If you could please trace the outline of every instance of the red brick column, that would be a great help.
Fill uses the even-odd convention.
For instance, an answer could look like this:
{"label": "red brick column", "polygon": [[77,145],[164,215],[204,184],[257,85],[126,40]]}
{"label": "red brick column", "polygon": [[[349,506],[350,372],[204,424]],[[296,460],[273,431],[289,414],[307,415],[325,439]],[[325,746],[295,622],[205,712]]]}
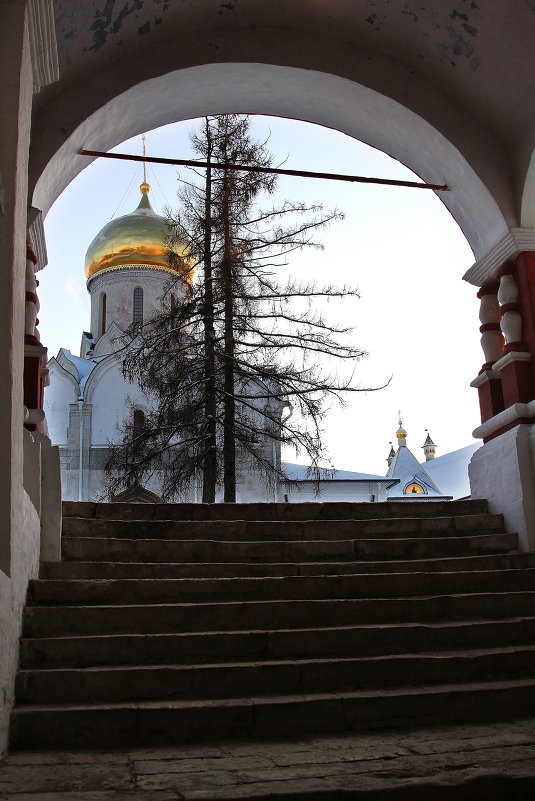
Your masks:
{"label": "red brick column", "polygon": [[38,285],[35,275],[35,267],[37,260],[30,242],[27,242],[27,251],[25,314],[24,361],[24,404],[30,413],[30,417],[24,426],[30,430],[36,430],[38,422],[42,415],[44,396],[44,388],[47,382],[48,371],[46,367],[47,349],[42,346],[39,338],[37,313],[39,309],[39,302],[36,290]]}
{"label": "red brick column", "polygon": [[504,353],[504,339],[500,324],[501,313],[497,295],[499,287],[499,281],[488,281],[482,286],[477,295],[481,302],[479,315],[481,323],[480,329],[481,335],[481,343],[484,354],[485,361],[476,379],[470,384],[478,390],[481,417],[481,421],[485,422],[504,409],[501,375],[493,369],[495,364]]}
{"label": "red brick column", "polygon": [[522,267],[518,269],[517,260],[508,262],[501,267],[497,274],[500,284],[498,292],[501,316],[501,329],[505,337],[504,355],[494,364],[494,369],[499,371],[501,376],[505,409],[517,403],[527,403],[535,398],[534,366],[532,358],[532,348],[526,340],[527,333],[535,347],[535,329],[532,325],[535,321],[535,285],[531,285],[524,257],[533,254],[521,254]]}

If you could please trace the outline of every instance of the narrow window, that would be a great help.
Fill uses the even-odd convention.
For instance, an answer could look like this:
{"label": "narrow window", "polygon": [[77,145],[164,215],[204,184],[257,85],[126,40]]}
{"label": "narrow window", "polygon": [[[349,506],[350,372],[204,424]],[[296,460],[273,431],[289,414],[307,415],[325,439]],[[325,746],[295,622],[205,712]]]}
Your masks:
{"label": "narrow window", "polygon": [[105,332],[106,328],[106,308],[107,302],[106,293],[101,293],[100,300],[100,333],[101,337]]}
{"label": "narrow window", "polygon": [[135,438],[141,431],[144,426],[145,420],[145,416],[143,410],[135,409],[133,415],[133,434]]}
{"label": "narrow window", "polygon": [[140,288],[135,288],[133,296],[133,322],[135,326],[141,325],[143,321],[143,290]]}

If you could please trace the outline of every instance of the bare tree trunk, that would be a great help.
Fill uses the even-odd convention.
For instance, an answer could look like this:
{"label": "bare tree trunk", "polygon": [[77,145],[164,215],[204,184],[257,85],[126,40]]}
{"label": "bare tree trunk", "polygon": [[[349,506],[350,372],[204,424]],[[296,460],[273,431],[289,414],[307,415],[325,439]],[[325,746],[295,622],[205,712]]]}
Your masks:
{"label": "bare tree trunk", "polygon": [[224,479],[224,502],[236,503],[236,445],[235,432],[234,355],[235,347],[233,326],[234,324],[233,264],[229,212],[229,190],[227,173],[225,170],[224,179],[223,222],[224,238],[224,248],[222,269],[224,304],[224,435],[223,439]]}
{"label": "bare tree trunk", "polygon": [[[206,169],[205,192],[204,270],[204,300],[203,315],[204,337],[205,375],[205,392],[204,401],[206,428],[205,451],[203,462],[203,492],[202,497],[203,503],[215,503],[217,472],[216,411],[215,360],[214,300],[211,249],[211,166]],[[210,134],[207,129],[208,150],[207,157],[208,166],[211,159],[211,147]]]}

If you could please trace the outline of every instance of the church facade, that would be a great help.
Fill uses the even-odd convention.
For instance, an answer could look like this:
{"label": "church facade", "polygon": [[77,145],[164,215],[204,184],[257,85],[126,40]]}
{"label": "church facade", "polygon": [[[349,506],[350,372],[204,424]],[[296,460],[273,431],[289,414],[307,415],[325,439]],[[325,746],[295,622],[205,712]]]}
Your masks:
{"label": "church facade", "polygon": [[[105,468],[111,443],[120,441],[120,429],[128,415],[142,420],[149,409],[149,402],[137,383],[127,382],[122,373],[121,362],[130,335],[159,312],[172,293],[172,303],[181,303],[190,272],[185,268],[170,266],[166,244],[167,222],[154,211],[149,200],[150,186],[144,181],[141,186],[141,200],[134,212],[111,221],[97,234],[87,251],[85,262],[87,287],[91,300],[90,332],[82,332],[79,356],[64,348],[47,363],[49,384],[45,392],[44,406],[50,438],[60,451],[62,495],[65,500],[93,500],[107,498]],[[252,457],[238,464],[238,501],[272,501],[278,499],[278,481],[257,469]],[[125,489],[125,493],[115,497],[119,500],[156,501],[161,499],[161,475],[154,473],[143,486]],[[280,444],[266,435],[258,445],[265,459],[280,467]],[[189,492],[168,500],[199,502],[202,496],[201,483],[193,481]],[[248,393],[261,396],[255,403],[261,415],[260,404],[266,404],[266,387],[262,386],[256,394],[253,387],[248,387]],[[170,290],[169,279],[177,279]]]}

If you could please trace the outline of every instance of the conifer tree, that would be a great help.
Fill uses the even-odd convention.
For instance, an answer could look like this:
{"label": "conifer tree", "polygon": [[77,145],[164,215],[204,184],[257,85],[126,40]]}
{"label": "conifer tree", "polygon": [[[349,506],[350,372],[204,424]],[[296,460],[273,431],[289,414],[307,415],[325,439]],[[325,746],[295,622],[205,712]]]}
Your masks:
{"label": "conifer tree", "polygon": [[[324,213],[323,207],[285,201],[282,205],[265,207],[260,203],[275,191],[276,179],[272,173],[234,170],[223,165],[245,165],[268,168],[274,163],[266,145],[251,138],[249,118],[236,115],[206,117],[200,130],[192,135],[193,149],[208,166],[181,185],[179,212],[169,218],[169,258],[172,265],[177,258],[174,247],[188,235],[185,274],[189,276],[183,301],[173,302],[178,289],[170,285],[162,311],[135,332],[123,353],[123,373],[130,381],[137,381],[152,406],[141,426],[124,425],[121,442],[111,446],[107,468],[108,488],[111,497],[124,487],[142,483],[153,472],[160,474],[164,499],[180,494],[201,477],[203,502],[215,502],[217,486],[222,484],[226,502],[235,502],[237,466],[256,467],[273,482],[284,476],[274,443],[307,453],[314,475],[325,455],[321,427],[328,399],[334,397],[343,402],[343,393],[360,390],[353,382],[354,366],[365,353],[349,342],[351,328],[327,321],[317,305],[321,298],[358,297],[355,288],[317,285],[290,280],[281,286],[277,275],[294,250],[320,246],[313,238],[316,231],[343,216],[337,212]],[[324,358],[351,365],[344,378],[322,368]]]}

